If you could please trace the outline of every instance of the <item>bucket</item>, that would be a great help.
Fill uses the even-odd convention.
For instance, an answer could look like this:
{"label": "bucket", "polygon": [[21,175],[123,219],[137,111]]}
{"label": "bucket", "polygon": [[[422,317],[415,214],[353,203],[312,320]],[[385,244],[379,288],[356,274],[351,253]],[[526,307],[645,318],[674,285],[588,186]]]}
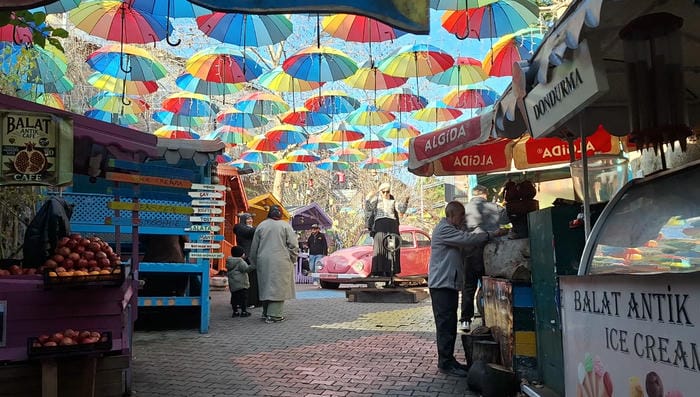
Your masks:
{"label": "bucket", "polygon": [[[609,201],[620,188],[627,182],[628,168],[628,160],[624,158],[613,155],[595,155],[588,158],[588,170],[589,194],[591,203],[599,203]],[[577,196],[583,199],[584,194],[583,164],[582,160],[578,160],[571,163],[571,175],[575,191]]]}

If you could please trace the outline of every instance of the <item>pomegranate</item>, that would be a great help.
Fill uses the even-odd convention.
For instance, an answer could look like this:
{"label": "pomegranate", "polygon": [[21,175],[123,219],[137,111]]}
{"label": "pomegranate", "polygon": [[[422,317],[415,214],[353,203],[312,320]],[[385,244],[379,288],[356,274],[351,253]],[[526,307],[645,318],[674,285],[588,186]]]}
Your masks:
{"label": "pomegranate", "polygon": [[55,269],[55,272],[59,273],[60,272],[64,272],[67,270],[64,267],[60,266]]}
{"label": "pomegranate", "polygon": [[105,258],[102,258],[98,259],[98,265],[103,268],[108,267],[111,265],[109,259]]}
{"label": "pomegranate", "polygon": [[91,251],[85,251],[82,253],[82,257],[85,259],[89,261],[90,260],[95,259],[95,253]]}
{"label": "pomegranate", "polygon": [[71,337],[64,337],[59,343],[59,345],[67,346],[70,345],[74,345],[76,344],[75,340]]}
{"label": "pomegranate", "polygon": [[77,233],[73,233],[69,235],[70,238],[78,241],[82,239],[82,235]]}
{"label": "pomegranate", "polygon": [[57,254],[52,257],[52,258],[56,263],[60,264],[65,260],[64,256],[60,255],[61,254]]}
{"label": "pomegranate", "polygon": [[70,259],[74,262],[76,262],[81,259],[81,257],[79,253],[73,252],[68,255],[68,259]]}
{"label": "pomegranate", "polygon": [[85,253],[86,247],[81,245],[77,245],[75,248],[75,252],[81,253],[81,255],[84,251]]}
{"label": "pomegranate", "polygon": [[86,252],[89,251],[96,252],[94,253],[100,252],[102,248],[98,242],[91,242],[88,246],[86,250]]}
{"label": "pomegranate", "polygon": [[50,338],[51,340],[55,342],[59,342],[65,338],[64,334],[60,332],[55,332]]}
{"label": "pomegranate", "polygon": [[57,263],[56,261],[52,259],[48,259],[44,264],[45,267],[53,269],[57,267]]}
{"label": "pomegranate", "polygon": [[9,271],[11,275],[21,275],[22,273],[22,269],[17,265],[13,265],[9,267]]}
{"label": "pomegranate", "polygon": [[88,265],[88,260],[83,258],[82,258],[78,260],[78,267],[82,269],[82,268],[86,268]]}
{"label": "pomegranate", "polygon": [[95,253],[95,258],[99,260],[100,259],[105,259],[107,258],[107,254],[105,252],[99,251]]}
{"label": "pomegranate", "polygon": [[57,346],[57,343],[54,341],[48,341],[42,345],[45,347],[53,347]]}
{"label": "pomegranate", "polygon": [[82,247],[83,246],[87,247],[92,242],[87,238],[82,238],[79,243]]}
{"label": "pomegranate", "polygon": [[44,170],[47,164],[47,160],[42,150],[35,150],[35,143],[27,142],[25,148],[17,152],[15,156],[14,163],[15,170],[20,173],[27,174],[36,174]]}
{"label": "pomegranate", "polygon": [[56,254],[59,254],[65,257],[69,257],[67,256],[70,255],[71,251],[71,249],[67,247],[57,247],[55,251]]}
{"label": "pomegranate", "polygon": [[70,238],[68,237],[64,237],[59,241],[58,245],[61,246],[65,246],[70,240]]}
{"label": "pomegranate", "polygon": [[71,259],[65,259],[63,262],[63,267],[68,270],[72,269],[74,266],[74,261]]}
{"label": "pomegranate", "polygon": [[90,338],[91,336],[91,332],[89,331],[81,331],[79,334],[79,338],[81,339]]}
{"label": "pomegranate", "polygon": [[64,245],[66,246],[72,250],[78,245],[78,243],[75,239],[71,239]]}
{"label": "pomegranate", "polygon": [[47,335],[41,335],[37,338],[39,342],[43,344],[49,341],[50,339],[51,338]]}

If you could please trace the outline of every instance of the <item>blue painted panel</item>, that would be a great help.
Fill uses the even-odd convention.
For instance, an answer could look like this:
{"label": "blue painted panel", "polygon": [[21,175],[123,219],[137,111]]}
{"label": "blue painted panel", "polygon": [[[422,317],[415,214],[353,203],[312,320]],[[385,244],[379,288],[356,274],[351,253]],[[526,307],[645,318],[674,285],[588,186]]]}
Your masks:
{"label": "blue painted panel", "polygon": [[527,307],[529,308],[534,307],[534,298],[532,288],[531,286],[513,285],[512,289],[513,299],[513,307]]}

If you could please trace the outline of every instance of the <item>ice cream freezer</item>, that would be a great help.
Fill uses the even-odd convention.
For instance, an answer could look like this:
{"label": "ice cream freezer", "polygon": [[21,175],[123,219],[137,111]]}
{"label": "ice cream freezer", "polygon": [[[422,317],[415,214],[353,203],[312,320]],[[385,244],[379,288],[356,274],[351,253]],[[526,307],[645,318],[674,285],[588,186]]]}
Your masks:
{"label": "ice cream freezer", "polygon": [[565,396],[608,397],[623,395],[646,397],[689,397],[698,395],[700,358],[700,217],[700,161],[631,181],[618,192],[603,210],[587,241],[577,276],[561,276],[560,281]]}

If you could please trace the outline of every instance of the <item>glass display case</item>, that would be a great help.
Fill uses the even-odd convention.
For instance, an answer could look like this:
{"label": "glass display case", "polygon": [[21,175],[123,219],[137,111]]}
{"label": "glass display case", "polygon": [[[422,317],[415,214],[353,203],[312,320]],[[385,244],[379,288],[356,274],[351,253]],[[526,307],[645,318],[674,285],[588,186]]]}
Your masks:
{"label": "glass display case", "polygon": [[631,181],[611,200],[601,214],[592,231],[583,253],[578,275],[599,274],[648,274],[696,272],[700,270],[700,182],[700,162],[696,161],[681,168],[657,173],[644,178]]}

